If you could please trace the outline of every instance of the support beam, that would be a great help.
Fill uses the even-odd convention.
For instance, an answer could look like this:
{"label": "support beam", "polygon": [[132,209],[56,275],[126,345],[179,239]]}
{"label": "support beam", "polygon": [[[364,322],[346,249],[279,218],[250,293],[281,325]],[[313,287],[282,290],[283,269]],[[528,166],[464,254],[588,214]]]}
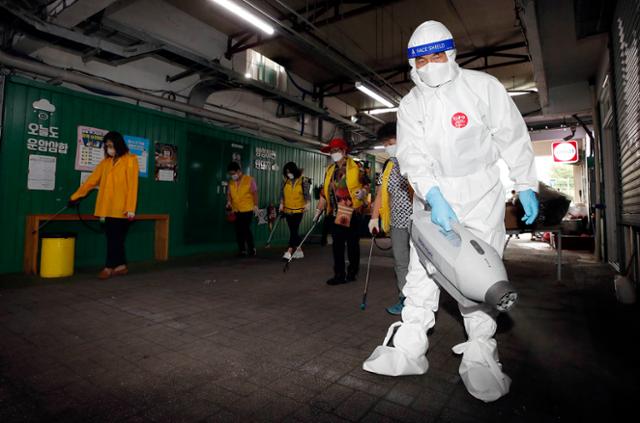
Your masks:
{"label": "support beam", "polygon": [[[77,0],[66,7],[59,11],[55,9],[51,10],[54,15],[50,21],[65,28],[72,28],[87,19],[103,10],[112,4],[116,2],[116,0]],[[65,3],[58,3],[57,4],[62,5]]]}
{"label": "support beam", "polygon": [[[456,58],[459,62],[459,66],[472,70],[476,70],[480,71],[514,65],[529,62],[529,55],[525,54],[507,53],[503,53],[506,51],[523,48],[527,46],[525,42],[512,43],[482,48],[468,52],[457,54]],[[407,62],[401,65],[376,71],[377,74],[390,81],[392,85],[397,85],[411,82],[410,76],[410,66]],[[325,96],[333,96],[352,93],[356,91],[351,82],[346,80],[332,82],[326,85],[327,89]],[[488,60],[492,57],[505,58],[512,58],[513,60],[490,64]],[[478,60],[483,60],[482,66],[468,67],[467,66]],[[403,79],[391,81],[391,80],[403,74]],[[459,59],[467,59],[460,62]]]}
{"label": "support beam", "polygon": [[540,37],[536,9],[536,4],[535,0],[515,0],[516,10],[516,16],[519,24],[526,39],[528,50],[531,57],[533,68],[535,82],[538,89],[540,105],[543,109],[549,105],[549,90],[547,84]]}

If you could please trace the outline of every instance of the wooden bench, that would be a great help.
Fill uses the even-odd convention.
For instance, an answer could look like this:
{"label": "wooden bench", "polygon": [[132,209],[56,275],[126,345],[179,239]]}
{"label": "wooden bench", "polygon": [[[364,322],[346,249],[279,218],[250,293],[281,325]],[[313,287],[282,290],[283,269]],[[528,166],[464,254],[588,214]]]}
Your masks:
{"label": "wooden bench", "polygon": [[[62,214],[56,216],[52,214],[37,214],[33,215],[27,215],[26,219],[25,234],[24,255],[23,268],[26,275],[34,275],[38,273],[39,231],[38,229],[41,223],[53,218],[54,221],[77,221],[81,219],[87,221],[96,221],[100,219],[94,215]],[[169,215],[165,214],[144,214],[135,216],[135,221],[155,221],[155,245],[154,250],[155,259],[161,261],[165,261],[168,259],[169,243]]]}

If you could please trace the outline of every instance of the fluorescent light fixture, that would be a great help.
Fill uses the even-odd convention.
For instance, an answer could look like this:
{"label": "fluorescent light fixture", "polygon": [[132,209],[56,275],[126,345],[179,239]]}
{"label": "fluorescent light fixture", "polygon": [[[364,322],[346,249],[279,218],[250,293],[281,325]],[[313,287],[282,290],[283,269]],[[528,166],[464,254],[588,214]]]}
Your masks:
{"label": "fluorescent light fixture", "polygon": [[275,31],[274,28],[265,21],[255,15],[244,8],[229,0],[213,0],[213,1],[244,20],[250,23],[269,35],[273,35]]}
{"label": "fluorescent light fixture", "polygon": [[393,108],[395,105],[378,93],[369,88],[360,82],[356,82],[355,87],[360,91],[382,104],[388,108]]}
{"label": "fluorescent light fixture", "polygon": [[387,108],[373,109],[366,112],[367,114],[371,115],[375,115],[389,113],[396,112],[398,111],[398,107],[390,107],[392,108]]}
{"label": "fluorescent light fixture", "polygon": [[386,148],[382,145],[376,145],[378,146],[374,146],[373,149],[379,150],[381,149],[383,149]]}
{"label": "fluorescent light fixture", "polygon": [[516,89],[508,90],[508,94],[513,97],[532,93],[537,93],[538,91],[537,87],[532,87],[534,88],[522,89]]}

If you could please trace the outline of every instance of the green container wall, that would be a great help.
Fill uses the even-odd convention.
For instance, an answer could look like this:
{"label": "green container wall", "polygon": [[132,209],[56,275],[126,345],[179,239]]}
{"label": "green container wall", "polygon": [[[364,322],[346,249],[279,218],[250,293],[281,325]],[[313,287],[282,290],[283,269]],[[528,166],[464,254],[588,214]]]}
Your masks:
{"label": "green container wall", "polygon": [[[281,168],[288,161],[295,161],[313,181],[313,185],[321,184],[327,158],[316,152],[263,140],[253,136],[221,128],[195,119],[185,118],[63,88],[50,86],[14,76],[6,83],[3,133],[0,148],[0,220],[3,226],[3,241],[0,245],[0,273],[22,271],[25,220],[28,214],[54,213],[60,209],[80,184],[80,172],[74,169],[78,125],[119,131],[124,134],[148,138],[151,144],[148,168],[149,177],[140,177],[137,214],[170,214],[170,257],[206,252],[234,251],[235,247],[232,225],[224,220],[226,168],[234,153],[240,153],[244,171],[257,179],[261,207],[277,203],[282,182],[281,170],[257,170],[255,165],[257,147],[276,153],[275,163]],[[50,119],[51,125],[59,128],[59,141],[69,143],[67,155],[31,151],[27,149],[27,125],[34,120],[32,102],[45,98],[57,107]],[[98,266],[103,264],[105,255],[104,235],[91,231],[101,228],[94,220],[84,225],[80,222],[53,222],[44,231],[71,231],[77,234],[76,266]],[[55,191],[33,191],[27,189],[28,160],[29,154],[57,156]],[[135,222],[131,227],[127,241],[127,254],[130,261],[149,260],[153,258],[154,227],[152,222]],[[178,149],[178,178],[176,182],[161,182],[153,180],[155,165],[153,155],[155,143],[174,144]],[[254,226],[257,245],[264,244],[269,234],[267,225]],[[273,244],[286,242],[289,234],[285,224],[280,224],[274,237]],[[81,203],[81,212],[91,214],[95,204],[95,193]],[[301,230],[307,230],[311,223],[311,213],[306,214]]]}

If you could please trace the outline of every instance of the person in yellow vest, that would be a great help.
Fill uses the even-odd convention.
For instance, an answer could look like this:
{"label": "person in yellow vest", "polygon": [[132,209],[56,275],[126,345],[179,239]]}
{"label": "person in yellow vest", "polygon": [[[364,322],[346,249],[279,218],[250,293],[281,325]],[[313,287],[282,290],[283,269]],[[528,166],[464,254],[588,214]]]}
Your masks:
{"label": "person in yellow vest", "polygon": [[127,275],[128,271],[125,250],[125,241],[130,222],[134,220],[137,203],[138,181],[139,169],[137,156],[130,153],[122,135],[118,132],[110,131],[104,137],[104,149],[105,157],[98,165],[88,178],[70,198],[68,206],[75,207],[83,197],[87,196],[92,189],[99,185],[94,215],[104,220],[107,243],[107,254],[105,266],[99,275],[99,279],[107,279],[113,276]]}
{"label": "person in yellow vest", "polygon": [[396,304],[386,308],[387,312],[393,315],[400,315],[404,306],[404,296],[402,292],[407,277],[410,254],[410,235],[408,227],[409,221],[413,211],[413,192],[407,179],[401,174],[398,162],[395,156],[396,150],[396,122],[390,122],[385,124],[378,130],[377,137],[379,141],[383,142],[386,151],[390,158],[385,164],[379,183],[375,201],[372,207],[371,219],[368,225],[370,231],[373,236],[380,231],[380,218],[383,231],[391,236],[395,271],[399,295],[399,299]]}
{"label": "person in yellow vest", "polygon": [[[331,279],[327,280],[327,284],[334,285],[355,281],[359,270],[360,255],[359,230],[369,190],[369,181],[362,167],[347,155],[349,148],[345,140],[337,138],[330,141],[328,145],[322,148],[323,152],[330,153],[333,163],[328,166],[325,175],[323,189],[314,217],[314,222],[319,219],[324,210],[328,216],[334,216],[334,221],[331,231],[333,241],[334,275]],[[345,247],[346,245],[349,262],[348,270],[345,272]]]}
{"label": "person in yellow vest", "polygon": [[236,238],[239,251],[237,255],[241,257],[248,256],[255,256],[256,254],[251,226],[254,217],[258,212],[258,192],[255,180],[250,175],[244,175],[238,163],[234,161],[229,164],[227,169],[230,180],[227,195],[227,203],[226,208],[233,210],[236,216],[235,221]]}
{"label": "person in yellow vest", "polygon": [[294,162],[287,162],[283,168],[283,175],[285,179],[281,193],[279,211],[284,214],[289,228],[290,234],[288,249],[283,255],[283,259],[288,260],[292,258],[297,259],[305,258],[302,249],[296,247],[300,246],[301,239],[299,232],[299,228],[305,211],[309,210],[310,204],[310,188],[309,179],[302,177],[302,170],[298,168]]}

